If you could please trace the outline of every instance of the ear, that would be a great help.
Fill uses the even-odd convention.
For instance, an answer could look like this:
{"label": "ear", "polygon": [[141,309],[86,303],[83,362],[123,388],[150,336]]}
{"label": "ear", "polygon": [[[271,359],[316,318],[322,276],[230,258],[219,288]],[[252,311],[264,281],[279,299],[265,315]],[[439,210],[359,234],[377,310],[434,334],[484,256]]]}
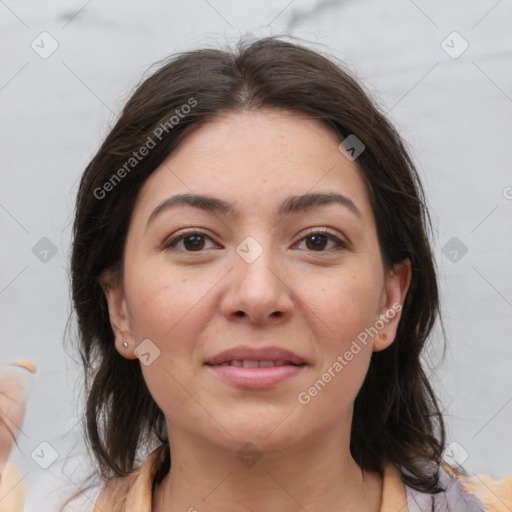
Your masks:
{"label": "ear", "polygon": [[[136,347],[131,322],[128,313],[122,281],[118,274],[110,270],[106,270],[100,277],[99,282],[105,294],[108,306],[110,321],[115,337],[115,345],[116,349],[121,355],[127,359],[136,359],[134,352]],[[122,344],[128,344],[127,348]]]}
{"label": "ear", "polygon": [[373,348],[375,352],[381,351],[389,347],[395,338],[404,302],[411,280],[411,266],[409,258],[404,260],[394,265],[387,275],[382,293],[376,325],[379,329],[379,334],[374,337]]}

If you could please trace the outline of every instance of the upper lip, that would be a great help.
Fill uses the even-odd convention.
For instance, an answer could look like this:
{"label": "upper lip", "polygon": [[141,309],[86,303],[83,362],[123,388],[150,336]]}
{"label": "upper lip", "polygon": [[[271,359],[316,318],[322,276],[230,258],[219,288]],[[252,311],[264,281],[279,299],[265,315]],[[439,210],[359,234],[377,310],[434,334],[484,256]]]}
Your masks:
{"label": "upper lip", "polygon": [[276,361],[281,360],[299,365],[301,364],[305,364],[305,361],[298,355],[286,349],[271,346],[256,349],[254,348],[240,346],[226,350],[207,360],[205,364],[211,365],[215,365],[236,360]]}

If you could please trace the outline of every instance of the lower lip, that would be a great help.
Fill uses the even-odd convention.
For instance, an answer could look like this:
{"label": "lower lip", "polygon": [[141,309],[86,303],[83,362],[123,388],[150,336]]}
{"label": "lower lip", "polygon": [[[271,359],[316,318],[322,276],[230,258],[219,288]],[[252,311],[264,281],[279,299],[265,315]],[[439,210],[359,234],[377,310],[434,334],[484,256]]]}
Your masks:
{"label": "lower lip", "polygon": [[216,373],[219,377],[232,384],[237,386],[254,389],[259,389],[276,385],[299,374],[305,365],[300,366],[286,365],[275,367],[268,367],[248,368],[229,366],[215,366],[207,365],[207,367]]}

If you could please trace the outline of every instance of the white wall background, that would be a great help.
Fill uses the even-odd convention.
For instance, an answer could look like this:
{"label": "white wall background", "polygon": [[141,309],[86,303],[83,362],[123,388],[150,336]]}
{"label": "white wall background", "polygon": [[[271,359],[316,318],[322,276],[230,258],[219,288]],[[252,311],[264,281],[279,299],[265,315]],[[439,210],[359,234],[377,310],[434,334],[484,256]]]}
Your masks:
{"label": "white wall background", "polygon": [[[370,89],[411,147],[426,187],[437,232],[435,252],[439,268],[449,346],[443,365],[433,349],[432,364],[436,366],[435,383],[447,413],[448,440],[458,442],[456,457],[467,456],[463,466],[471,473],[486,473],[498,479],[512,473],[512,142],[512,2],[508,0],[390,0],[383,2],[376,0],[266,0],[239,2],[232,0],[144,1],[89,0],[45,1],[0,0],[0,117],[1,121],[0,214],[1,249],[0,272],[0,365],[28,357],[38,366],[18,449],[10,459],[22,470],[28,489],[26,511],[56,510],[57,499],[79,482],[76,454],[83,452],[78,422],[81,374],[71,352],[63,349],[64,329],[70,308],[67,270],[73,202],[80,176],[136,82],[151,63],[176,51],[231,42],[248,33],[258,36],[287,33],[309,40],[321,51],[330,51],[346,61]],[[47,470],[37,466],[30,454],[45,440],[58,452],[58,458]],[[32,251],[42,237],[47,237],[58,250],[43,263]],[[49,57],[53,39],[39,35],[46,30],[59,46]],[[468,250],[465,255],[454,243],[453,236]]]}

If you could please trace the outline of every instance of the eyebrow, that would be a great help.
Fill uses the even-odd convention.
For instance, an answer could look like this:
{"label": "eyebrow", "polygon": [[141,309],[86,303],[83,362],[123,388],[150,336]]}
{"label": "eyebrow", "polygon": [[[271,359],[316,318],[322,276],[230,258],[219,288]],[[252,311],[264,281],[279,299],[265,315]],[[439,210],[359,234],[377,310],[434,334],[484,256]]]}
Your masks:
{"label": "eyebrow", "polygon": [[[148,218],[147,225],[164,211],[169,209],[178,205],[188,205],[209,212],[215,212],[233,217],[239,217],[240,213],[234,204],[212,196],[200,194],[179,194],[170,197],[161,202],[152,212]],[[353,201],[344,195],[337,193],[309,193],[302,195],[290,196],[283,201],[278,210],[279,217],[311,210],[317,207],[332,204],[339,204],[345,207],[354,214],[361,218],[361,214]]]}

